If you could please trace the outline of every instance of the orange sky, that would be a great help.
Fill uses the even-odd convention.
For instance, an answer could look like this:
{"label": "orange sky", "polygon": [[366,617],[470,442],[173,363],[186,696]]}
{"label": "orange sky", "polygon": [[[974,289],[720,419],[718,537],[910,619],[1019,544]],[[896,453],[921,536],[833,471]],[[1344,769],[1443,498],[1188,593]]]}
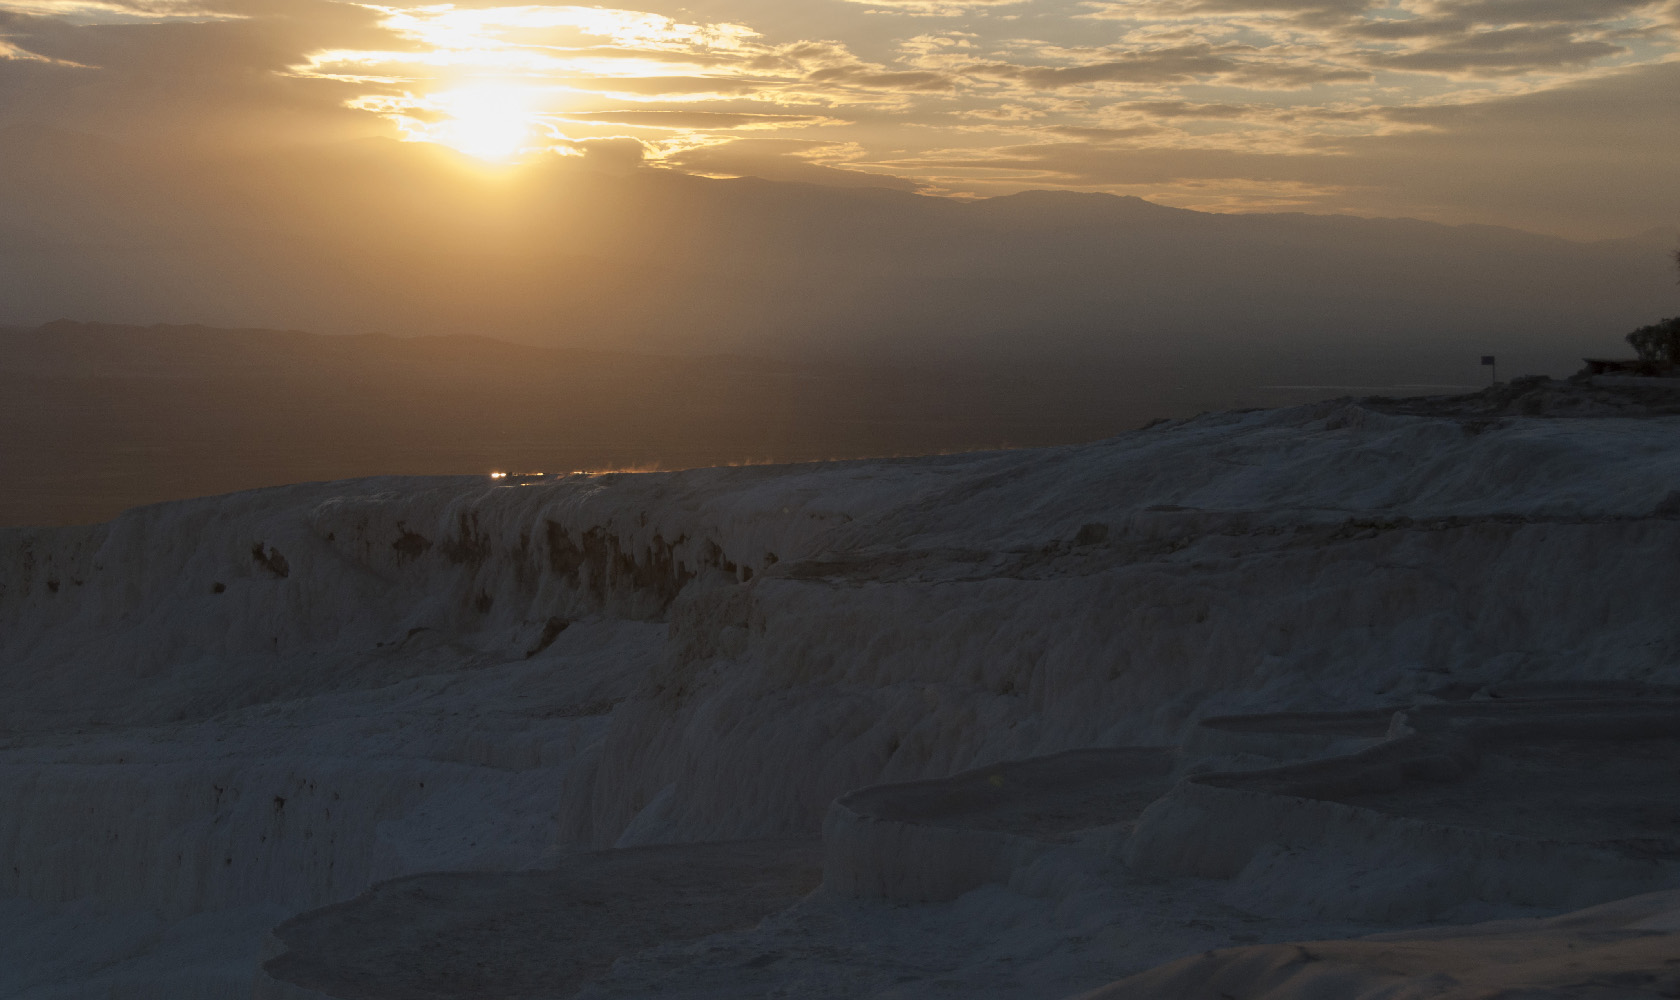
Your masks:
{"label": "orange sky", "polygon": [[1680,219],[1671,165],[1680,149],[1680,0],[696,0],[682,5],[651,0],[630,8],[488,3],[397,6],[293,0],[0,0],[0,125],[45,124],[173,145],[307,142],[379,134],[450,145],[494,162],[552,153],[603,155],[707,175],[893,185],[962,196],[1059,187],[1137,195],[1171,205],[1221,211],[1292,209],[1499,223],[1574,236],[1621,236]]}

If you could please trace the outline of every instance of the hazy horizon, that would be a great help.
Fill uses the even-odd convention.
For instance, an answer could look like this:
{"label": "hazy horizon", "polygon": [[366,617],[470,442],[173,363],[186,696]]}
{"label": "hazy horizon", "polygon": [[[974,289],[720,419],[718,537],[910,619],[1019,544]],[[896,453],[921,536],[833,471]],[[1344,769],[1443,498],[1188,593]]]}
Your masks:
{"label": "hazy horizon", "polygon": [[[58,322],[31,329],[0,328],[0,486],[0,525],[78,523],[105,520],[134,505],[290,483],[368,476],[643,470],[901,456],[1078,443],[1112,436],[1155,420],[1238,406],[1277,406],[1348,394],[1449,392],[1485,378],[1472,362],[1458,366],[1464,382],[1422,385],[1429,368],[1387,369],[1378,362],[1282,365],[1250,352],[1215,364],[1168,356],[1125,364],[1092,357],[1021,362],[969,357],[909,361],[776,358],[723,354],[684,356],[534,347],[478,336],[325,335],[304,332]],[[1302,373],[1325,381],[1301,385]]]}
{"label": "hazy horizon", "polygon": [[[1626,332],[1680,311],[1671,258],[1680,229],[1680,101],[1679,0],[810,0],[657,0],[627,8],[518,4],[376,6],[332,0],[0,0],[0,325],[18,328],[0,347],[12,487],[95,517],[117,502],[327,475],[447,471],[559,450],[581,464],[779,460],[1087,440],[1164,416],[1393,386],[1481,384],[1480,356],[1498,355],[1501,375],[1572,373],[1583,356],[1623,353]],[[110,327],[204,326],[198,336],[84,337],[95,367],[38,350],[26,331],[59,319]],[[224,353],[217,329],[484,340],[441,350],[262,340],[256,354]],[[51,484],[105,478],[94,504]],[[453,401],[453,428],[427,406],[440,386]],[[492,340],[547,351],[515,360]],[[497,435],[526,442],[504,456]]]}

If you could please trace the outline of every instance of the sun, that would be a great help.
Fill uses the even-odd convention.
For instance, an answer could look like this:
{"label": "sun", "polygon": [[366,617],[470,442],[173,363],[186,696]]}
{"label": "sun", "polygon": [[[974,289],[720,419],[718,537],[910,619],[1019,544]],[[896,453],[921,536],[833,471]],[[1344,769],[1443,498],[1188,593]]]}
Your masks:
{"label": "sun", "polygon": [[523,88],[499,85],[485,85],[453,90],[434,95],[430,103],[447,117],[428,128],[428,138],[473,157],[490,161],[506,161],[518,156],[528,148],[536,122],[530,108],[530,96]]}

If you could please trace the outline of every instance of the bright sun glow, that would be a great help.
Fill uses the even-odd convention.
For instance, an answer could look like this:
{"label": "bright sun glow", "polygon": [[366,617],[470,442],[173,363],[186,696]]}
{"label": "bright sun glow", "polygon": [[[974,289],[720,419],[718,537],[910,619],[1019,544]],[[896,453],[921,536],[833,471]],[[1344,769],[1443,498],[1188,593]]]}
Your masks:
{"label": "bright sun glow", "polygon": [[536,122],[529,108],[529,94],[520,88],[507,86],[479,86],[435,94],[430,103],[448,117],[427,128],[427,138],[477,158],[494,161],[508,160],[522,153],[530,143]]}
{"label": "bright sun glow", "polygon": [[[414,44],[403,50],[324,49],[307,55],[307,61],[291,69],[297,75],[378,89],[346,102],[351,107],[383,116],[395,124],[406,140],[439,143],[485,161],[504,162],[541,148],[566,149],[565,141],[596,137],[623,138],[623,128],[606,124],[593,130],[573,120],[562,135],[554,122],[581,100],[607,101],[612,105],[653,100],[664,93],[654,81],[668,77],[678,81],[707,79],[723,60],[740,60],[764,52],[754,30],[734,23],[691,24],[646,12],[563,5],[467,6],[446,3],[408,8],[364,4],[381,15],[381,26]],[[684,96],[713,96],[708,88],[689,88]],[[56,2],[108,3],[116,0],[52,0]]]}

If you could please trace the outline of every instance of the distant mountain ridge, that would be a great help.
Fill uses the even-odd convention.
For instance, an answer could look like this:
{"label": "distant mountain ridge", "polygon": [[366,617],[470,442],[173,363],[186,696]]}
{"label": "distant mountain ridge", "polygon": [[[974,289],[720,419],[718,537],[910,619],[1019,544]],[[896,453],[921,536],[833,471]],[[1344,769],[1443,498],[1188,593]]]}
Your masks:
{"label": "distant mountain ridge", "polygon": [[725,355],[677,356],[529,346],[473,335],[404,337],[159,325],[140,327],[58,320],[34,329],[0,329],[0,524],[98,521],[136,504],[270,485],[366,475],[666,467],[912,454],[1099,438],[1191,404],[1150,392],[1114,393],[1114,372],[1066,367],[902,366]]}
{"label": "distant mountain ridge", "polygon": [[711,180],[646,167],[608,170],[576,157],[493,171],[431,146],[373,141],[174,163],[107,140],[37,129],[10,130],[0,142],[0,324],[0,493],[0,523],[99,520],[130,504],[309,479],[396,473],[481,472],[493,467],[637,467],[886,455],[1092,440],[1161,416],[1294,402],[1374,386],[1481,384],[1479,357],[1496,354],[1501,375],[1574,372],[1583,356],[1625,354],[1624,333],[1677,311],[1667,235],[1584,243],[1493,227],[1301,214],[1214,215],[1102,194],[1040,191],[970,202],[881,188],[835,188],[752,179]]}
{"label": "distant mountain ridge", "polygon": [[561,352],[470,334],[402,338],[383,333],[325,335],[296,330],[226,329],[197,325],[126,326],[61,319],[33,328],[0,328],[0,372],[65,377],[191,376],[229,373],[228,365],[249,365],[258,370],[320,364],[324,359],[343,364],[421,363],[456,358],[482,365],[517,365],[551,361],[556,352],[570,360],[589,361],[610,357],[609,352],[573,349]]}
{"label": "distant mountain ridge", "polygon": [[468,333],[566,347],[773,355],[1151,353],[1203,358],[1255,343],[1273,351],[1388,350],[1497,351],[1554,369],[1596,337],[1599,351],[1624,331],[1673,310],[1674,290],[1665,257],[1672,235],[1583,243],[1494,227],[1302,214],[1214,215],[1103,194],[1039,191],[968,202],[895,190],[700,178],[646,167],[614,171],[558,158],[495,172],[424,145],[369,141],[191,165],[166,163],[110,142],[38,129],[8,132],[0,163],[0,322],[32,325],[58,317],[298,328],[329,332]]}

